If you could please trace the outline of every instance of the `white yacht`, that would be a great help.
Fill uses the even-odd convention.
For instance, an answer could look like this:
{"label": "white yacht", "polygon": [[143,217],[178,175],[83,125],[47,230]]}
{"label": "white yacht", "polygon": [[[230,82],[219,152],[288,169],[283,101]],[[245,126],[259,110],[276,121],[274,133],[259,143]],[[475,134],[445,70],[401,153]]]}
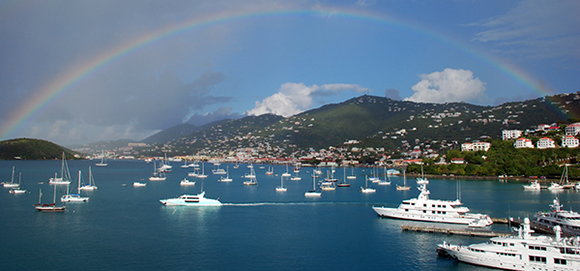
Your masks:
{"label": "white yacht", "polygon": [[437,251],[441,254],[450,256],[462,262],[477,265],[501,269],[514,270],[580,270],[580,249],[578,237],[564,238],[561,237],[561,231],[559,226],[555,226],[554,230],[556,234],[554,238],[546,236],[532,236],[533,231],[530,227],[530,222],[528,218],[524,218],[524,225],[521,225],[517,236],[501,237],[497,237],[491,238],[489,242],[467,245],[469,246],[453,245],[445,242],[437,247]]}
{"label": "white yacht", "polygon": [[3,187],[6,188],[17,188],[21,185],[17,183],[14,183],[14,179],[15,167],[14,165],[12,168],[11,182],[9,183],[6,182],[2,182]]}
{"label": "white yacht", "polygon": [[89,184],[83,185],[78,189],[81,190],[97,190],[98,188],[95,184],[93,175],[92,174],[91,168],[89,165],[89,179],[88,183]]}
{"label": "white yacht", "polygon": [[458,198],[454,201],[446,200],[438,200],[429,199],[430,190],[427,190],[426,185],[422,185],[417,188],[421,191],[418,198],[407,199],[402,201],[398,208],[393,208],[373,206],[372,208],[382,217],[410,220],[432,222],[473,225],[490,225],[493,223],[489,215],[468,213],[469,209],[463,206]]}
{"label": "white yacht", "polygon": [[306,192],[305,193],[305,197],[319,197],[321,196],[321,192],[317,192],[316,189],[316,183],[315,178],[316,180],[316,174],[313,173],[312,177],[313,179],[313,189]]}
{"label": "white yacht", "polygon": [[54,185],[66,185],[70,184],[71,180],[70,172],[69,171],[68,164],[66,160],[65,154],[64,151],[62,156],[61,171],[61,177],[58,177],[56,172],[54,178],[50,178],[49,180],[49,184]]}
{"label": "white yacht", "polygon": [[180,185],[183,186],[191,186],[195,185],[196,182],[194,181],[190,181],[184,178],[184,179],[180,181]]}
{"label": "white yacht", "polygon": [[206,191],[202,191],[200,194],[194,195],[189,195],[185,194],[180,196],[176,198],[164,199],[160,200],[161,203],[167,206],[197,206],[201,207],[208,206],[220,206],[223,204],[219,200],[206,198],[204,196]]}
{"label": "white yacht", "polygon": [[577,236],[580,235],[580,214],[576,212],[569,210],[571,211],[562,210],[563,205],[561,205],[557,196],[553,201],[553,204],[550,205],[551,208],[550,211],[541,211],[535,214],[533,224],[536,224],[548,227],[552,227],[556,225],[560,226],[563,232],[569,233]]}
{"label": "white yacht", "polygon": [[531,191],[537,191],[541,190],[541,188],[540,183],[536,180],[534,180],[534,181],[527,185],[523,185],[524,190]]}
{"label": "white yacht", "polygon": [[133,186],[136,187],[145,187],[146,185],[146,183],[137,182],[133,182]]}
{"label": "white yacht", "polygon": [[67,194],[62,196],[61,198],[61,202],[88,202],[89,198],[90,197],[83,197],[80,195],[82,179],[81,178],[81,170],[79,170],[78,177],[78,181],[77,194],[71,194],[70,191],[70,185],[67,184]]}

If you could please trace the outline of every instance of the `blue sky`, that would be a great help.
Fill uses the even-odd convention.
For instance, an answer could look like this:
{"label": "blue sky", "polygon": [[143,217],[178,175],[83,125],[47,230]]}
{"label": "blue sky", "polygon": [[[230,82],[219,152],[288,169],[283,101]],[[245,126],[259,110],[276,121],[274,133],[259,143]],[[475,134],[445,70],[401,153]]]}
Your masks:
{"label": "blue sky", "polygon": [[[533,99],[541,96],[579,91],[580,49],[580,1],[362,1],[253,1],[128,1],[4,1],[0,6],[0,92],[0,134],[3,139],[22,137],[40,138],[67,145],[104,140],[127,139],[140,140],[154,133],[184,122],[199,125],[225,118],[237,118],[250,114],[271,113],[288,116],[329,103],[336,103],[365,94],[422,102],[442,102],[461,101],[483,105],[495,105],[510,101]],[[94,70],[87,64],[114,49],[162,29],[173,29],[190,21],[217,18],[222,14],[231,14],[232,18],[186,29],[134,49]],[[48,84],[76,71],[87,68],[87,74],[20,120],[15,114],[47,89]]]}

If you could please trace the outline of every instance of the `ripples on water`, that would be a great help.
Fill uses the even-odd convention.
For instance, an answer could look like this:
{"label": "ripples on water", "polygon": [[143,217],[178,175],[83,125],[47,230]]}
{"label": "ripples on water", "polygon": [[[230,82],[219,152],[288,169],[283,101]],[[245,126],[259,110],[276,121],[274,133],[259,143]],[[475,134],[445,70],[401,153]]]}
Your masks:
{"label": "ripples on water", "polygon": [[[417,197],[418,190],[396,191],[395,187],[402,179],[395,177],[391,186],[375,186],[377,192],[373,194],[361,194],[358,190],[364,183],[364,176],[369,170],[357,169],[359,177],[349,188],[339,188],[335,191],[323,191],[321,198],[304,198],[304,192],[312,188],[311,168],[303,168],[301,181],[285,180],[288,191],[284,193],[276,192],[274,188],[280,184],[280,176],[266,176],[264,170],[256,169],[259,186],[246,187],[241,184],[248,168],[230,169],[231,183],[218,183],[219,176],[210,176],[205,180],[197,180],[196,186],[182,187],[178,182],[188,175],[176,162],[166,181],[156,182],[146,181],[154,167],[141,161],[110,161],[107,168],[92,167],[98,190],[89,192],[89,203],[67,204],[67,212],[59,214],[38,213],[31,206],[38,201],[38,189],[43,188],[43,202],[52,201],[52,188],[45,183],[60,169],[60,161],[0,161],[0,181],[9,181],[12,165],[16,165],[16,172],[22,172],[22,186],[31,193],[20,195],[9,195],[6,189],[0,189],[0,239],[4,245],[0,258],[3,270],[264,270],[472,270],[483,269],[436,256],[436,245],[445,241],[466,244],[486,241],[486,238],[455,236],[400,231],[400,226],[409,222],[379,218],[371,208],[373,205],[398,206],[402,199]],[[457,195],[457,187],[461,187],[461,199],[473,212],[488,213],[493,217],[526,216],[547,208],[556,194],[543,191],[539,193],[523,191],[521,183],[509,182],[462,180],[430,180],[431,197],[454,200]],[[225,206],[204,208],[168,207],[161,205],[158,200],[186,193],[195,194],[200,192],[202,182],[207,197],[220,199]],[[580,197],[575,192],[558,193],[565,208],[579,209]],[[80,168],[86,174],[91,161],[68,161],[74,177]],[[134,181],[148,182],[147,187],[132,187]],[[285,173],[285,167],[275,167],[275,174]],[[494,229],[506,230],[506,226],[494,225]],[[342,170],[338,169],[337,176],[342,179]],[[213,166],[206,163],[206,172]]]}

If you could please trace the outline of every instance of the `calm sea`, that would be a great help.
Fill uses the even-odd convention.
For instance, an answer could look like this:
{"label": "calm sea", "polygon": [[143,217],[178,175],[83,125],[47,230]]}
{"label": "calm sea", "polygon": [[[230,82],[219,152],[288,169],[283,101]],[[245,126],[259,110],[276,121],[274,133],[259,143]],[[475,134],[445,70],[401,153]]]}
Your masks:
{"label": "calm sea", "polygon": [[[108,167],[94,167],[94,161],[69,161],[71,175],[76,178],[80,169],[86,181],[90,165],[99,190],[89,192],[89,203],[68,204],[65,213],[39,213],[32,206],[39,201],[39,189],[43,190],[43,203],[52,202],[53,189],[47,182],[61,167],[61,161],[0,161],[0,181],[10,181],[12,166],[16,166],[16,177],[20,171],[22,186],[28,194],[12,195],[4,188],[0,188],[0,239],[3,245],[0,260],[2,270],[288,270],[471,270],[479,268],[437,256],[436,245],[445,241],[464,244],[487,241],[487,238],[408,232],[402,232],[400,226],[409,222],[380,218],[370,207],[377,205],[396,207],[404,199],[416,197],[419,192],[414,188],[409,191],[395,191],[395,185],[403,179],[394,177],[390,186],[373,185],[378,191],[373,194],[361,194],[358,189],[365,184],[364,174],[371,174],[368,169],[356,169],[357,180],[349,180],[353,186],[324,192],[320,198],[304,198],[304,192],[312,188],[311,168],[301,169],[302,181],[285,180],[286,192],[276,192],[275,188],[280,185],[280,174],[286,171],[286,167],[274,166],[275,176],[264,175],[268,167],[255,166],[258,186],[244,186],[242,176],[249,171],[245,164],[234,170],[232,164],[221,164],[221,168],[229,167],[231,183],[217,182],[220,176],[211,174],[212,164],[205,164],[205,173],[210,176],[204,180],[187,177],[188,169],[182,169],[179,163],[174,163],[166,181],[152,182],[147,180],[154,166],[141,161],[108,161]],[[485,180],[430,179],[431,198],[455,200],[460,190],[461,201],[474,212],[486,213],[494,217],[524,217],[548,208],[555,196],[559,196],[566,209],[580,209],[580,195],[572,191],[555,194],[548,192],[525,192],[520,183]],[[202,184],[208,198],[218,198],[225,206],[205,208],[185,207],[164,207],[158,200],[186,193],[195,194],[201,191]],[[183,187],[178,184],[184,178],[197,181],[195,186]],[[132,187],[134,181],[148,182],[146,187]],[[505,225],[493,225],[495,230],[508,230]],[[337,169],[335,176],[342,180],[344,171]],[[65,189],[57,186],[57,201]],[[407,182],[415,187],[413,178]]]}

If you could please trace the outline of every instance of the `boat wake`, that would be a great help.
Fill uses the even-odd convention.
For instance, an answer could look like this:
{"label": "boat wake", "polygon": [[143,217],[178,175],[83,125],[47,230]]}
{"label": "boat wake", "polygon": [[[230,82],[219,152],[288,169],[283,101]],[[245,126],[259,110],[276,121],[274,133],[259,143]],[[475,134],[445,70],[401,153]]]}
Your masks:
{"label": "boat wake", "polygon": [[364,202],[256,202],[254,203],[223,203],[222,207],[223,206],[279,206],[300,205],[369,205],[368,203]]}

